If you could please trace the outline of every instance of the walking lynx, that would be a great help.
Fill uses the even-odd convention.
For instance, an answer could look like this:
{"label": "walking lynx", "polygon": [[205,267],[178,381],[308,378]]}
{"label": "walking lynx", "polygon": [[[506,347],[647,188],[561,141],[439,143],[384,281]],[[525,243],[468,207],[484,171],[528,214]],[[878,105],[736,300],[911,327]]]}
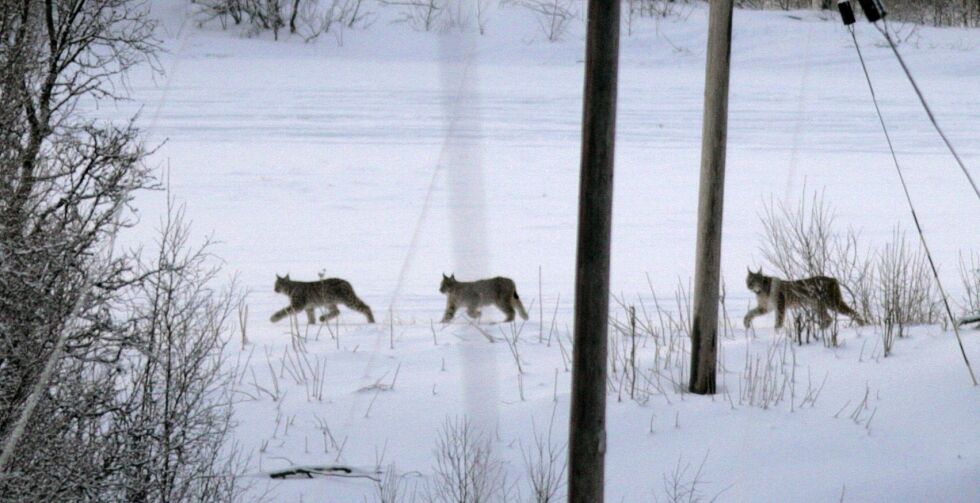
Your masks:
{"label": "walking lynx", "polygon": [[440,292],[447,296],[447,304],[442,323],[447,323],[452,320],[458,307],[465,307],[468,315],[472,318],[478,318],[481,313],[479,308],[488,305],[496,305],[506,316],[506,322],[514,321],[516,311],[523,319],[528,320],[528,315],[516,291],[516,286],[513,280],[505,277],[498,277],[470,282],[457,281],[453,275],[448,277],[443,274]]}
{"label": "walking lynx", "polygon": [[790,281],[763,275],[761,269],[757,272],[748,271],[746,282],[747,288],[756,294],[758,306],[750,310],[743,320],[746,328],[750,327],[754,317],[765,314],[774,309],[776,313],[775,328],[782,328],[786,309],[797,307],[807,307],[819,316],[821,328],[827,328],[833,319],[828,311],[834,311],[849,316],[860,325],[865,324],[858,314],[844,301],[838,280],[828,276],[816,276],[800,280]]}
{"label": "walking lynx", "polygon": [[287,295],[290,300],[290,305],[278,311],[271,316],[270,320],[275,323],[290,314],[305,310],[309,324],[316,324],[315,307],[326,307],[328,312],[320,317],[320,322],[326,322],[340,314],[337,304],[342,304],[364,315],[369,323],[375,322],[371,309],[355,293],[350,283],[342,279],[336,278],[329,278],[312,282],[292,281],[288,274],[284,277],[276,276],[274,287],[275,292]]}

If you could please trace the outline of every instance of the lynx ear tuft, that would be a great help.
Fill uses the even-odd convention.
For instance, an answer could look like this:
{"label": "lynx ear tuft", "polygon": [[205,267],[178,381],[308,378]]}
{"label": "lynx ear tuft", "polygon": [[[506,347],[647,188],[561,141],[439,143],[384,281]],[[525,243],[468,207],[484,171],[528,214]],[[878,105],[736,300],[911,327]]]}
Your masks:
{"label": "lynx ear tuft", "polygon": [[443,279],[448,279],[448,278],[443,272],[442,275]]}
{"label": "lynx ear tuft", "polygon": [[455,276],[454,273],[450,275],[450,279],[453,280],[455,280]]}
{"label": "lynx ear tuft", "polygon": [[760,265],[760,269],[759,267],[757,274],[759,275],[762,275],[762,269]]}

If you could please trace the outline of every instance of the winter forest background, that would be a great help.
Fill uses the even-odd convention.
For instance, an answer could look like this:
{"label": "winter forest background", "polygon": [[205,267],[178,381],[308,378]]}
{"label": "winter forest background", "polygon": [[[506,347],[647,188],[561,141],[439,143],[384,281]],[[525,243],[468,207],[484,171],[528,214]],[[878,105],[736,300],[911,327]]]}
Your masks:
{"label": "winter forest background", "polygon": [[[0,0],[0,501],[564,501],[585,14],[581,0]],[[979,401],[907,208],[854,48],[858,40],[955,317],[980,312],[980,204],[931,126],[881,33],[859,20],[855,39],[842,27],[833,2],[821,0],[743,0],[735,14],[717,395],[706,397],[686,393],[707,6],[699,1],[623,0],[609,343],[607,498],[614,501],[976,501],[980,496]],[[886,1],[890,31],[974,179],[980,164],[980,2],[974,0]],[[830,274],[848,287],[845,297],[870,324],[860,328],[843,316],[824,329],[804,310],[775,331],[771,314],[743,329],[742,317],[755,301],[743,284],[747,267],[787,279]],[[308,325],[303,315],[273,325],[268,317],[288,302],[271,288],[278,273],[298,278],[345,277],[375,312],[376,325],[347,310],[331,323]],[[441,272],[468,279],[502,274],[514,278],[531,320],[505,324],[495,309],[442,326]],[[962,326],[964,354],[980,360],[977,329]],[[314,475],[273,479],[270,474],[299,467]]]}

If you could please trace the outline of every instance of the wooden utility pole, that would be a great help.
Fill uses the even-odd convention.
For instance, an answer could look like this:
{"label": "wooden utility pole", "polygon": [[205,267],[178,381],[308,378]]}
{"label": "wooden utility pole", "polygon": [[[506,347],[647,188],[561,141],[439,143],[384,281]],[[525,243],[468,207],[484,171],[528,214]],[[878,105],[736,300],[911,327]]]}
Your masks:
{"label": "wooden utility pole", "polygon": [[617,84],[620,5],[619,0],[589,0],[584,94],[574,320],[574,340],[569,445],[568,502],[573,503],[599,503],[603,502],[604,476],[604,457],[606,442],[605,419],[608,309],[615,117]]}
{"label": "wooden utility pole", "polygon": [[699,194],[692,336],[692,353],[689,391],[699,394],[714,394],[716,389],[716,371],[721,242],[727,131],[728,99],[733,0],[712,0],[709,5],[709,26],[702,140],[702,155]]}

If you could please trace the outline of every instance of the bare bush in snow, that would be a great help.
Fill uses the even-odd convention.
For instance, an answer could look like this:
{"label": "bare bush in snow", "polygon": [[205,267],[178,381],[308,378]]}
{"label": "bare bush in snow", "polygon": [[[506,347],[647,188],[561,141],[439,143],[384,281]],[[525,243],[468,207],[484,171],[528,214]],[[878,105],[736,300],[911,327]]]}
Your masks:
{"label": "bare bush in snow", "polygon": [[737,0],[735,5],[742,8],[763,9],[778,9],[782,10],[799,9],[808,9],[812,8],[821,9],[827,9],[834,8],[830,0],[792,0]]}
{"label": "bare bush in snow", "polygon": [[528,501],[535,503],[552,503],[558,501],[560,492],[564,488],[567,465],[567,458],[565,444],[556,444],[552,439],[555,414],[553,409],[551,421],[546,435],[539,434],[532,423],[533,445],[529,446],[521,446],[525,472],[525,483],[530,494]]}
{"label": "bare bush in snow", "polygon": [[980,26],[980,4],[974,0],[889,0],[886,4],[886,9],[891,16],[904,21],[939,26],[960,26],[973,27]]}
{"label": "bare bush in snow", "polygon": [[434,454],[435,463],[433,477],[427,488],[428,500],[446,503],[484,503],[507,500],[509,489],[503,464],[494,457],[490,439],[476,430],[467,418],[453,420],[447,419],[441,429]]}
{"label": "bare bush in snow", "polygon": [[745,362],[739,381],[738,392],[738,404],[765,409],[773,408],[788,400],[790,411],[802,408],[814,406],[821,393],[826,382],[826,375],[818,382],[808,366],[804,374],[797,363],[795,345],[789,338],[779,337],[768,341],[764,353],[753,354],[746,345]]}
{"label": "bare bush in snow", "polygon": [[[650,289],[653,305],[639,297],[636,304],[628,306],[622,298],[614,298],[622,310],[614,313],[610,320],[610,325],[607,356],[609,372],[608,379],[611,392],[615,392],[621,402],[624,395],[643,405],[655,396],[661,396],[670,404],[670,392],[683,394],[687,390],[685,373],[688,369],[689,345],[692,309],[690,286],[679,281],[671,303],[661,303],[651,284]],[[646,348],[644,360],[639,360],[638,351]],[[648,350],[652,344],[653,353],[651,358]]]}
{"label": "bare bush in snow", "polygon": [[577,0],[507,0],[503,3],[509,3],[526,9],[533,15],[546,39],[550,42],[556,42],[563,39],[571,22],[580,17],[581,2]]}
{"label": "bare bush in snow", "polygon": [[[974,27],[980,25],[980,4],[974,0],[890,0],[884,3],[888,17],[902,21],[939,26],[961,26]],[[790,10],[791,9],[814,9],[827,10],[835,8],[836,2],[829,0],[736,0],[736,6],[741,8]],[[854,9],[860,13],[860,8],[857,1],[853,1]]]}
{"label": "bare bush in snow", "polygon": [[344,30],[358,26],[367,26],[373,14],[365,7],[365,0],[190,0],[197,8],[196,16],[202,23],[217,20],[223,29],[231,25],[247,27],[247,33],[254,35],[263,32],[271,31],[275,40],[279,39],[279,31],[287,27],[290,34],[296,34],[308,41],[326,33],[334,33],[341,44]]}
{"label": "bare bush in snow", "polygon": [[960,303],[963,313],[967,315],[976,314],[980,314],[980,254],[974,253],[970,254],[969,259],[966,259],[961,253],[959,261],[959,271],[964,293]]}
{"label": "bare bush in snow", "polygon": [[[684,463],[683,458],[679,458],[675,467],[671,472],[662,474],[662,491],[666,502],[673,503],[693,503],[705,501],[716,501],[723,490],[711,497],[706,493],[706,486],[710,484],[704,477],[704,468],[708,457],[707,453],[700,464],[695,468],[689,463]],[[655,501],[661,501],[656,493],[654,497]]]}
{"label": "bare bush in snow", "polygon": [[450,32],[457,32],[464,33],[470,31],[475,23],[479,34],[484,34],[487,26],[489,13],[492,4],[490,0],[379,0],[382,5],[397,10],[396,23],[404,23],[417,31],[445,33]]}
{"label": "bare bush in snow", "polygon": [[877,278],[876,307],[875,312],[876,318],[883,326],[882,340],[884,356],[889,356],[895,339],[907,335],[906,328],[911,325],[936,323],[943,318],[938,307],[939,295],[924,252],[918,243],[907,241],[904,234],[896,230],[890,243],[886,244],[878,254],[876,266]]}
{"label": "bare bush in snow", "polygon": [[626,0],[627,6],[627,14],[628,18],[639,17],[655,17],[664,18],[681,12],[681,7],[693,3],[689,0]]}
{"label": "bare bush in snow", "polygon": [[382,5],[397,8],[399,17],[397,22],[406,23],[415,30],[428,32],[436,30],[439,26],[439,22],[447,7],[449,0],[379,0]]}
{"label": "bare bush in snow", "polygon": [[373,501],[377,503],[398,503],[404,501],[416,501],[418,495],[416,491],[417,487],[412,487],[412,492],[409,492],[409,484],[404,474],[400,474],[397,469],[395,463],[384,464],[384,452],[382,449],[382,453],[376,455],[375,471],[378,475],[378,478],[374,479],[374,488]]}

